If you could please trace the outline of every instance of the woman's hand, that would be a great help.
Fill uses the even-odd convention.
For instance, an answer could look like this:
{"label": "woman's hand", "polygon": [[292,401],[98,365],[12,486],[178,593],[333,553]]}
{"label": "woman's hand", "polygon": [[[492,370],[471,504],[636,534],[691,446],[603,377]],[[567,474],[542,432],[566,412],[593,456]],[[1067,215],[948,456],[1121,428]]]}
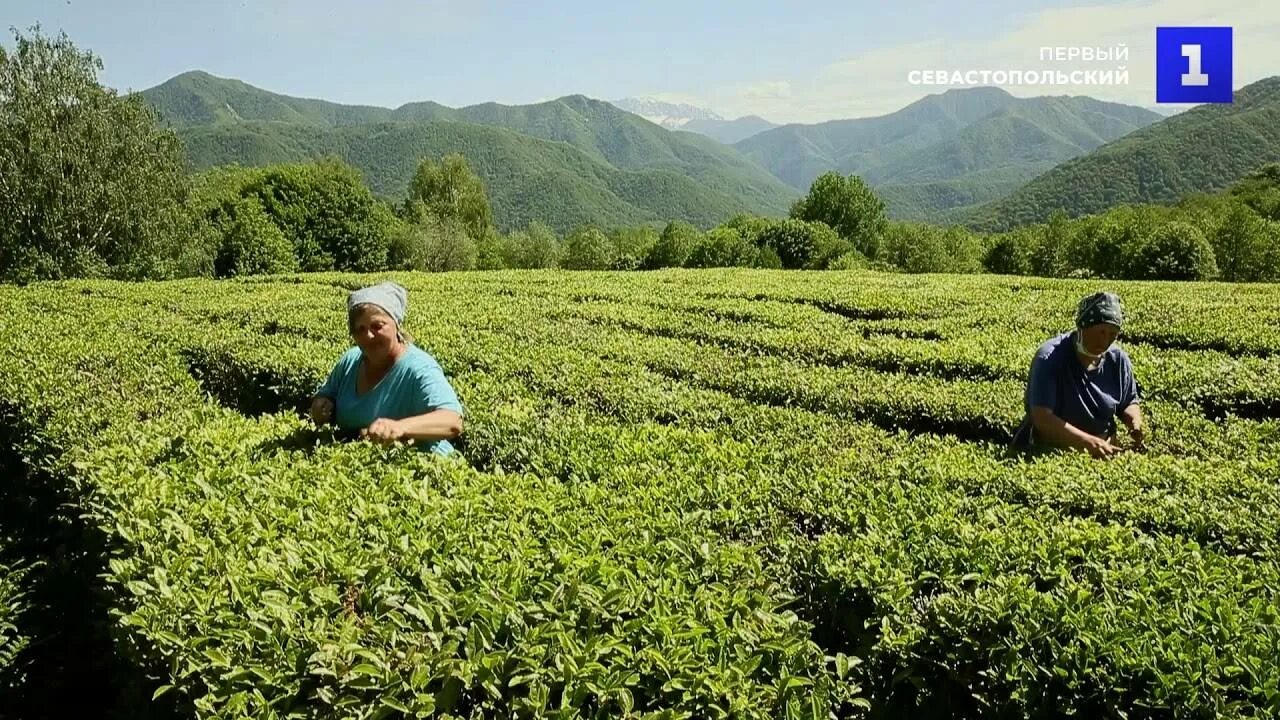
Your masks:
{"label": "woman's hand", "polygon": [[1107,459],[1113,457],[1121,452],[1121,448],[1113,444],[1108,439],[1090,436],[1084,443],[1084,447],[1095,459]]}
{"label": "woman's hand", "polygon": [[400,421],[385,418],[379,418],[367,427],[362,429],[360,433],[361,438],[383,443],[390,443],[406,438],[406,432],[403,425]]}
{"label": "woman's hand", "polygon": [[1145,449],[1145,442],[1146,436],[1145,431],[1141,425],[1130,429],[1129,435],[1137,448]]}
{"label": "woman's hand", "polygon": [[324,396],[316,396],[311,403],[310,413],[311,417],[316,424],[325,424],[332,420],[335,407],[333,400]]}

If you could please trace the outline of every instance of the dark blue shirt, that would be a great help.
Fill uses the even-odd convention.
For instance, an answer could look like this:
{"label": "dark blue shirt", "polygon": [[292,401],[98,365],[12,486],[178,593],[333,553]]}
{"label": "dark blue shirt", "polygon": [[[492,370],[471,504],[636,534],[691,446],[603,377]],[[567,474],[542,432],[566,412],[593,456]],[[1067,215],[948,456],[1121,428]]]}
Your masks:
{"label": "dark blue shirt", "polygon": [[1049,407],[1056,416],[1085,432],[1100,437],[1108,437],[1116,432],[1116,416],[1129,406],[1139,401],[1137,384],[1130,359],[1125,351],[1113,344],[1103,355],[1094,370],[1087,370],[1078,358],[1075,347],[1074,332],[1068,332],[1048,340],[1038,350],[1032,362],[1024,400],[1026,415],[1015,439],[1016,444],[1033,444],[1032,434],[1031,407]]}

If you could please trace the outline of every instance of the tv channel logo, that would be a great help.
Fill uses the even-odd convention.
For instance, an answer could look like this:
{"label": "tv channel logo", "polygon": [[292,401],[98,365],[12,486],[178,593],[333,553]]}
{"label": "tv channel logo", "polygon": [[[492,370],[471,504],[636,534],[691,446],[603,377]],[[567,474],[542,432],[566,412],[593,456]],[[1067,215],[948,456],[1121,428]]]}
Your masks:
{"label": "tv channel logo", "polygon": [[1156,103],[1230,103],[1232,99],[1232,27],[1156,27]]}

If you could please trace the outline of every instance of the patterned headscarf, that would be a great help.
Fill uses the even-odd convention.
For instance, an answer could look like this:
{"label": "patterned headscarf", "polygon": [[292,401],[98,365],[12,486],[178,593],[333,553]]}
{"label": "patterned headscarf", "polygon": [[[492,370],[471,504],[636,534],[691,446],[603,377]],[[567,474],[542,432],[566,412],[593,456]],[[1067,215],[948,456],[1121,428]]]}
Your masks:
{"label": "patterned headscarf", "polygon": [[1078,306],[1076,316],[1076,326],[1080,329],[1101,323],[1107,323],[1120,328],[1124,321],[1123,308],[1120,299],[1116,294],[1108,292],[1097,292],[1082,299]]}

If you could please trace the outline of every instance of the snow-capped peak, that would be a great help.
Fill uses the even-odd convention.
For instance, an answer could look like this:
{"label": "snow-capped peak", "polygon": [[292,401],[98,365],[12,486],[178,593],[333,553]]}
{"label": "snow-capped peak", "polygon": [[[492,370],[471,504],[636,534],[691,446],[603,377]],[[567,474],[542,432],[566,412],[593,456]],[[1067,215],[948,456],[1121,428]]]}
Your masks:
{"label": "snow-capped peak", "polygon": [[615,106],[625,111],[633,113],[669,129],[678,129],[693,120],[724,120],[721,116],[710,110],[685,103],[672,103],[649,97],[633,97],[610,101]]}

